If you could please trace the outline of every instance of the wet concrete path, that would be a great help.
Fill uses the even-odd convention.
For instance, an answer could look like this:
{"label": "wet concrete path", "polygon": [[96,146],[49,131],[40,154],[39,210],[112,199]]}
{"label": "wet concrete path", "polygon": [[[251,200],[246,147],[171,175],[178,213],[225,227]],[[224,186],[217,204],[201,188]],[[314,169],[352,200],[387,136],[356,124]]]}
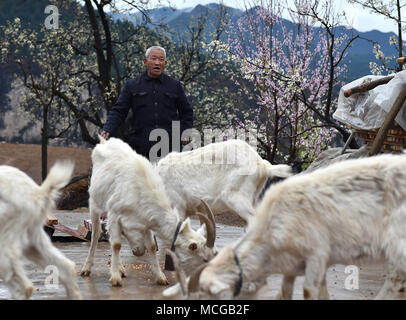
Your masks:
{"label": "wet concrete path", "polygon": [[[95,262],[90,277],[81,277],[79,273],[87,255],[90,242],[54,242],[55,246],[62,251],[65,255],[76,263],[77,277],[81,292],[84,299],[99,300],[105,299],[109,300],[146,299],[150,300],[163,299],[162,292],[168,286],[158,286],[152,280],[152,275],[148,261],[148,254],[142,257],[135,257],[124,239],[121,253],[121,257],[125,267],[127,277],[123,279],[123,287],[111,287],[109,280],[109,268],[108,263],[110,256],[110,247],[108,242],[99,242],[95,257]],[[327,284],[331,299],[359,300],[372,299],[376,296],[384,281],[384,272],[382,264],[377,263],[372,265],[357,266],[360,269],[348,268],[342,265],[334,265],[329,268],[327,274]],[[50,286],[45,286],[46,280],[50,275],[26,260],[24,265],[28,278],[34,283],[34,292],[31,298],[35,300],[52,299],[66,299],[65,290],[62,285]],[[238,239],[244,232],[243,228],[217,224],[217,248],[220,249]],[[278,293],[282,279],[281,275],[273,275],[267,278],[267,285],[260,289],[257,299],[273,299]],[[76,215],[73,222],[71,216],[67,217],[59,213],[58,218],[60,222],[75,227],[83,222],[83,218],[87,219],[88,215]],[[349,290],[345,288],[346,279],[359,270],[358,289]],[[302,288],[304,277],[298,277],[295,282],[294,299],[303,299]],[[0,299],[11,299],[8,291],[0,279]],[[164,271],[171,285],[176,283],[175,272]],[[164,261],[163,251],[159,250],[159,256],[162,266]],[[196,229],[199,225],[199,221],[193,220],[191,225]],[[406,299],[406,294],[402,294],[401,298]],[[351,285],[357,284],[350,281]]]}

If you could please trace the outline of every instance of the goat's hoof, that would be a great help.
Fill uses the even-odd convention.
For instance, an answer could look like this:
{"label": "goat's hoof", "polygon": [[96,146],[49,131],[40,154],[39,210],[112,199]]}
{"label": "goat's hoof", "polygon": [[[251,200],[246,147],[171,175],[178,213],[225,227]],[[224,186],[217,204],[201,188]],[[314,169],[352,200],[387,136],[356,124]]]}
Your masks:
{"label": "goat's hoof", "polygon": [[82,269],[80,273],[81,276],[84,277],[89,276],[91,272],[90,270],[86,269]]}
{"label": "goat's hoof", "polygon": [[113,276],[110,278],[110,282],[113,287],[121,287],[123,283],[121,276]]}
{"label": "goat's hoof", "polygon": [[169,285],[169,281],[165,278],[166,279],[158,279],[157,282],[158,285],[165,285],[163,286]]}
{"label": "goat's hoof", "polygon": [[30,298],[33,293],[34,288],[32,287],[34,286],[28,286],[25,290],[25,298],[28,299]]}
{"label": "goat's hoof", "polygon": [[120,273],[121,277],[124,277],[125,279],[126,275],[124,268],[122,268],[121,270],[120,268]]}
{"label": "goat's hoof", "polygon": [[79,290],[75,290],[74,292],[68,295],[68,298],[72,300],[82,300],[82,296]]}

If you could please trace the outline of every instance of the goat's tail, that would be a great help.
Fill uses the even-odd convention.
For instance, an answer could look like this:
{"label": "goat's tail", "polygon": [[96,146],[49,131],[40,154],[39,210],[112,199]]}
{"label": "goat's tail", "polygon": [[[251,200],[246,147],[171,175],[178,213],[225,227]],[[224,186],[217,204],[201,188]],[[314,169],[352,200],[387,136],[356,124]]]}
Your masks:
{"label": "goat's tail", "polygon": [[59,190],[68,184],[71,178],[73,171],[74,167],[74,163],[71,161],[58,161],[53,165],[48,174],[46,178],[40,187],[40,194],[44,197],[45,203],[45,209],[50,209],[51,206],[53,206],[54,202],[59,196]]}
{"label": "goat's tail", "polygon": [[266,160],[262,160],[263,167],[264,167],[267,173],[267,176],[271,178],[274,177],[282,178],[286,178],[292,175],[292,169],[290,166],[282,164],[277,165],[273,165],[269,162]]}

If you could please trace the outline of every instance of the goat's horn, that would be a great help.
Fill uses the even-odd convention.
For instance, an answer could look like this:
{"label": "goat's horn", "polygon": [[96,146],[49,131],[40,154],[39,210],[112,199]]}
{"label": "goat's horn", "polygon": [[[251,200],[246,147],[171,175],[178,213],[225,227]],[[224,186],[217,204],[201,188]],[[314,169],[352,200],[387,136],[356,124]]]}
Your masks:
{"label": "goat's horn", "polygon": [[[213,235],[211,236],[213,239],[213,245],[209,247],[212,248],[214,247],[214,242],[216,239],[216,222],[214,219],[214,215],[209,206],[203,199],[200,199],[200,200],[202,207],[210,220],[213,226]],[[207,238],[209,238],[209,234],[209,230],[207,230]]]}
{"label": "goat's horn", "polygon": [[203,270],[207,265],[207,263],[201,265],[190,278],[188,285],[188,294],[198,291],[199,287],[199,283],[200,275]]}
{"label": "goat's horn", "polygon": [[173,265],[176,272],[177,277],[180,284],[183,295],[185,295],[187,294],[186,283],[186,276],[183,270],[180,266],[179,260],[177,256],[172,250],[166,249],[165,251],[167,256],[169,256],[172,260]]}
{"label": "goat's horn", "polygon": [[212,222],[215,227],[215,220],[214,215],[212,211],[208,205],[205,201],[201,199],[201,204],[204,210],[204,211]]}
{"label": "goat's horn", "polygon": [[207,247],[212,248],[214,247],[214,245],[216,237],[216,230],[215,226],[209,218],[205,215],[199,212],[197,212],[196,215],[198,215],[200,219],[200,220],[204,222],[206,226],[207,236],[206,243]]}

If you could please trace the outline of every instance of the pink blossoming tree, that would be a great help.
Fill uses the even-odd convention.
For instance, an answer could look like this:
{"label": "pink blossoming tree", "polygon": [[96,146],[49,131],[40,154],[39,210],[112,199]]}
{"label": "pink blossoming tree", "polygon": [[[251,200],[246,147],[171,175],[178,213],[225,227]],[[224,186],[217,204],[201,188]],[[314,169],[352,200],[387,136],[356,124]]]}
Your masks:
{"label": "pink blossoming tree", "polygon": [[[353,40],[343,35],[338,36],[329,32],[328,27],[334,27],[327,19],[320,23],[320,10],[331,10],[329,6],[319,6],[318,1],[306,0],[284,1],[256,0],[256,5],[246,10],[245,14],[228,33],[228,41],[221,44],[220,58],[225,64],[224,70],[240,88],[242,94],[250,99],[245,112],[234,115],[234,121],[244,128],[257,130],[259,146],[262,148],[267,159],[272,162],[283,162],[303,166],[313,161],[327,146],[337,130],[346,131],[331,118],[336,101],[332,97],[332,92],[342,85],[339,79],[346,69],[341,64],[345,51]],[[331,0],[325,3],[331,5]],[[287,16],[289,20],[282,19]]]}

